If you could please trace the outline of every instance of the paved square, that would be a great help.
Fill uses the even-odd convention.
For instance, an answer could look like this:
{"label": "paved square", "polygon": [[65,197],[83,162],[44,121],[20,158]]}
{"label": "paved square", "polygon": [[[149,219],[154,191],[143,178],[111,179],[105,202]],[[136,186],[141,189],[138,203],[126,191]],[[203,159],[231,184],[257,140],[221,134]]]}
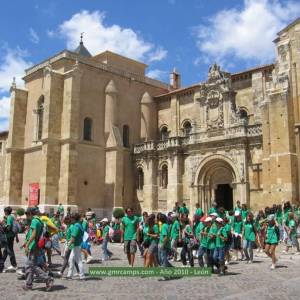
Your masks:
{"label": "paved square", "polygon": [[[300,256],[294,255],[280,255],[277,269],[272,271],[269,269],[271,262],[264,254],[258,253],[255,258],[255,262],[249,265],[244,262],[230,264],[228,268],[229,274],[223,277],[216,276],[174,279],[169,281],[163,281],[159,278],[89,278],[83,282],[75,279],[71,281],[58,278],[55,279],[53,291],[45,293],[45,283],[35,282],[33,290],[26,292],[22,290],[23,281],[17,278],[16,273],[8,273],[0,274],[0,286],[1,294],[0,299],[86,299],[140,299],[220,299],[296,299],[300,299],[299,287],[300,277]],[[127,261],[120,244],[110,244],[109,248],[114,252],[113,260],[101,264],[100,260],[102,253],[101,246],[93,246],[92,251],[94,263],[85,266],[86,272],[89,266],[127,266]],[[19,267],[24,264],[24,257],[17,244],[15,248]],[[53,261],[57,271],[62,260],[58,255],[53,255]],[[137,257],[136,266],[142,266],[142,258]],[[175,266],[182,266],[179,261]]]}

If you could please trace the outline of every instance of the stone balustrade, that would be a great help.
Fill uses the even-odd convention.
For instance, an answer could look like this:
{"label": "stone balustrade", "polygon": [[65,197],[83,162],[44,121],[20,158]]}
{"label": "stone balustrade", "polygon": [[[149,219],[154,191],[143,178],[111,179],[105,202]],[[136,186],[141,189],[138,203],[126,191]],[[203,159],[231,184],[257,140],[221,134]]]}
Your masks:
{"label": "stone balustrade", "polygon": [[208,143],[214,141],[242,137],[253,137],[262,135],[262,127],[259,123],[255,125],[249,125],[246,127],[242,125],[223,129],[210,130],[203,132],[198,132],[182,137],[181,136],[175,137],[171,137],[165,140],[157,141],[150,141],[143,143],[134,145],[134,154],[139,154],[145,151],[162,151],[168,149],[174,148],[178,148],[182,146],[204,143]]}

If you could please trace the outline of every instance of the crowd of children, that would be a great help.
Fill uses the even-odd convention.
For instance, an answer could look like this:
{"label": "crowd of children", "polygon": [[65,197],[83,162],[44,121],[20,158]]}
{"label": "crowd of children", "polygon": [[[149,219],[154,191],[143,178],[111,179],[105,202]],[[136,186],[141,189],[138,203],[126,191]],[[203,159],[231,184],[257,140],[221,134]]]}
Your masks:
{"label": "crowd of children", "polygon": [[[26,266],[19,270],[18,274],[26,279],[25,290],[32,289],[34,274],[45,281],[47,290],[51,289],[53,282],[51,271],[53,251],[62,256],[62,266],[57,275],[64,276],[64,271],[68,268],[66,279],[72,279],[76,271],[81,280],[85,279],[83,263],[93,263],[92,246],[102,244],[102,261],[109,261],[114,254],[109,250],[109,242],[119,242],[124,243],[124,251],[127,257],[129,265],[134,266],[137,249],[144,258],[144,267],[172,267],[171,262],[181,261],[183,266],[189,265],[193,268],[197,259],[200,268],[209,267],[214,272],[224,276],[231,260],[241,260],[251,264],[254,258],[254,250],[265,253],[271,260],[271,269],[275,269],[277,260],[275,253],[277,245],[281,242],[285,244],[284,252],[289,252],[293,246],[299,254],[298,232],[297,230],[300,218],[300,212],[299,207],[293,207],[288,201],[281,205],[274,205],[261,210],[255,214],[248,209],[246,205],[237,201],[236,206],[233,210],[228,211],[214,203],[205,215],[199,204],[192,215],[184,203],[180,206],[177,202],[173,211],[166,214],[160,213],[154,214],[145,212],[140,216],[135,215],[133,209],[127,208],[123,217],[110,222],[107,217],[98,222],[95,215],[90,209],[86,214],[82,215],[68,211],[65,216],[63,206],[59,205],[57,210],[53,216],[40,213],[38,207],[31,207],[27,209],[26,216],[28,223],[25,240],[23,247],[26,258]],[[14,241],[18,242],[18,233],[20,229],[10,207],[4,209],[5,217],[0,226],[0,272],[5,272],[9,270],[17,270],[17,265],[14,250]],[[9,256],[11,265],[4,269],[5,260]]]}

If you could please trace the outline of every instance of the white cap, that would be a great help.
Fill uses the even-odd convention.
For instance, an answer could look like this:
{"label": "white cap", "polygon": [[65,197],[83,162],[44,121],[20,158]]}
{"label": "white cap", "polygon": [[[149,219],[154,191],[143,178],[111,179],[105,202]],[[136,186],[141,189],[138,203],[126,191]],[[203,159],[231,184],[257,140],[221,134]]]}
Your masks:
{"label": "white cap", "polygon": [[235,211],[234,216],[239,216],[240,214],[240,212],[239,211]]}
{"label": "white cap", "polygon": [[177,213],[173,212],[171,215],[171,217],[175,218],[176,217],[178,216]]}
{"label": "white cap", "polygon": [[210,212],[210,216],[213,216],[218,217],[218,214],[215,212],[211,213]]}
{"label": "white cap", "polygon": [[217,219],[216,217],[216,222],[221,223],[223,223],[223,219],[219,217]]}
{"label": "white cap", "polygon": [[100,221],[103,222],[108,222],[108,218],[104,218]]}
{"label": "white cap", "polygon": [[205,222],[209,222],[213,220],[212,219],[211,217],[206,217]]}

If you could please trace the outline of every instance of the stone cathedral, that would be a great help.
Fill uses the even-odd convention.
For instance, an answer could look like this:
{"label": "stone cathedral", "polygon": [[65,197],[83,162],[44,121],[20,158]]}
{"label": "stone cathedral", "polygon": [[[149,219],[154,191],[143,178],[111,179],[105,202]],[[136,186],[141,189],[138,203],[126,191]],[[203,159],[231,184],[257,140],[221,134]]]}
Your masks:
{"label": "stone cathedral", "polygon": [[279,32],[275,40],[276,61],[271,64],[257,67],[237,73],[228,73],[215,63],[209,68],[206,80],[187,87],[181,87],[179,73],[175,70],[171,72],[169,84],[145,77],[146,64],[106,51],[93,57],[81,42],[75,51],[65,50],[26,70],[24,79],[26,88],[20,88],[13,82],[11,89],[11,105],[9,131],[0,133],[0,205],[18,207],[38,204],[43,210],[52,210],[58,203],[80,210],[91,208],[100,216],[110,215],[114,207],[131,206],[140,211],[170,211],[176,202],[185,202],[192,211],[198,202],[206,211],[213,201],[230,210],[237,199],[255,210],[287,199],[297,204],[299,200],[300,169],[300,18]]}

